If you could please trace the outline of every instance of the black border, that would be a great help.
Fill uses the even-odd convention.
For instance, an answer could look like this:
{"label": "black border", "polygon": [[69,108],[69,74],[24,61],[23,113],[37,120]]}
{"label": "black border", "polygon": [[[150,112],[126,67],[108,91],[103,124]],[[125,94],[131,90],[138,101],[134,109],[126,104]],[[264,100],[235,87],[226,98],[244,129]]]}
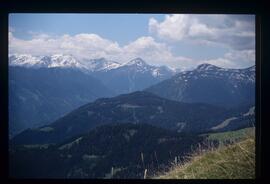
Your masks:
{"label": "black border", "polygon": [[254,0],[236,0],[232,1],[220,0],[219,1],[213,0],[148,0],[129,0],[131,1],[123,0],[93,0],[89,1],[81,0],[66,0],[68,1],[60,0],[43,0],[39,1],[33,0],[5,0],[1,3],[8,13],[9,12],[25,13],[30,12],[34,13],[35,12],[39,13],[46,12],[56,12],[63,13],[67,12],[80,13],[145,13],[256,13],[256,12],[260,5]]}
{"label": "black border", "polygon": [[[270,50],[268,42],[270,42],[269,16],[266,3],[258,2],[254,0],[163,0],[90,0],[92,1],[80,0],[67,1],[53,0],[42,1],[34,0],[5,0],[0,3],[0,54],[0,75],[1,83],[0,92],[1,96],[0,101],[1,105],[0,138],[1,147],[0,158],[1,156],[0,168],[1,180],[10,183],[63,183],[90,183],[94,182],[101,183],[127,183],[131,182],[160,183],[221,183],[247,183],[262,182],[262,178],[266,177],[266,158],[270,155],[266,148],[262,146],[267,144],[267,139],[262,139],[262,135],[267,136],[268,123],[262,124],[263,118],[268,118],[265,116],[269,100],[267,96],[270,92],[267,86],[270,86],[269,73],[270,60],[269,55]],[[216,14],[256,14],[256,180],[88,180],[41,180],[11,179],[8,175],[8,84],[8,13],[175,13]]]}

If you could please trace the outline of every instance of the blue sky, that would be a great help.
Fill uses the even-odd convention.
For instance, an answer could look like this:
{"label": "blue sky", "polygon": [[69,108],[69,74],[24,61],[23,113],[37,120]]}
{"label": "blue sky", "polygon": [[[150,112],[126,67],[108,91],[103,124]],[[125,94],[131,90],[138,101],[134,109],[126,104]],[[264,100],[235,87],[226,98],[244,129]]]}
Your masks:
{"label": "blue sky", "polygon": [[135,57],[140,57],[150,64],[157,65],[166,65],[171,67],[184,68],[194,67],[199,64],[207,62],[223,67],[240,68],[247,67],[255,64],[255,16],[251,15],[198,15],[178,14],[174,15],[154,14],[23,14],[9,14],[9,25],[10,31],[9,46],[10,54],[14,54],[49,55],[58,53],[71,54],[82,60],[92,59],[96,57],[103,57],[120,62],[126,62]]}
{"label": "blue sky", "polygon": [[145,14],[79,14],[10,14],[9,21],[10,19],[10,26],[14,28],[16,31],[14,35],[19,38],[26,39],[30,39],[32,35],[28,33],[30,32],[43,33],[47,34],[58,35],[67,34],[74,35],[82,33],[94,33],[108,39],[117,41],[121,45],[129,43],[130,41],[142,36],[148,35],[148,22],[151,17],[155,17],[156,19],[161,20],[165,15]]}

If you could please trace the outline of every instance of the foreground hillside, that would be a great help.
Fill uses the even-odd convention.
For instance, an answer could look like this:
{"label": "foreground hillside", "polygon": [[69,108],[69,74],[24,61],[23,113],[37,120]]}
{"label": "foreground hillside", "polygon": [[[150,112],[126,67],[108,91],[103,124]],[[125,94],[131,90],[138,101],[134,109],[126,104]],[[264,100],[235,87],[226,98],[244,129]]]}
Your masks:
{"label": "foreground hillside", "polygon": [[138,178],[143,179],[145,169],[147,169],[147,177],[161,170],[171,162],[176,156],[180,158],[191,152],[191,147],[195,146],[203,141],[204,137],[192,135],[184,135],[164,129],[145,124],[127,124],[119,124],[99,126],[87,133],[70,139],[59,144],[47,145],[20,145],[18,146],[10,145],[10,168],[10,176],[14,178]]}
{"label": "foreground hillside", "polygon": [[213,136],[210,136],[210,139],[217,139],[223,142],[229,140],[225,138],[228,136],[232,136],[231,140],[240,140],[240,141],[226,146],[222,146],[217,149],[211,150],[204,152],[200,151],[195,153],[191,156],[191,160],[183,164],[177,165],[172,167],[170,171],[164,174],[157,176],[156,179],[250,179],[255,178],[255,149],[254,128],[249,128],[234,132],[217,134]]}

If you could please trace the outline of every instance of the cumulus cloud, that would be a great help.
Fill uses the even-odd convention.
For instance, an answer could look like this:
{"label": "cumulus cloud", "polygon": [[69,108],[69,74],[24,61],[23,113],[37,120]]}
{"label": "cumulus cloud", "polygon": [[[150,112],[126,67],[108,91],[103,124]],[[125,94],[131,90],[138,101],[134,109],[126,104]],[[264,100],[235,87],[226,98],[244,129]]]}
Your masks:
{"label": "cumulus cloud", "polygon": [[170,39],[172,41],[176,40],[177,41],[181,40],[182,39],[187,35],[189,28],[190,25],[189,18],[187,15],[181,14],[177,14],[173,15],[166,15],[164,21],[159,23],[156,19],[152,18],[150,18],[149,23],[149,31],[158,35],[162,38],[166,39]]}
{"label": "cumulus cloud", "polygon": [[217,66],[227,68],[241,68],[243,67],[239,67],[239,65],[231,60],[221,57],[218,58],[206,60],[203,60],[199,63],[207,63]]}
{"label": "cumulus cloud", "polygon": [[204,60],[199,61],[199,63],[207,63],[222,67],[229,68],[246,68],[246,67],[255,65],[255,50],[243,50],[239,51],[235,50],[235,51],[228,52],[224,54],[224,56],[217,58],[212,59]]}
{"label": "cumulus cloud", "polygon": [[[9,54],[30,54],[36,56],[42,55],[65,54],[70,54],[83,61],[102,57],[122,63],[127,62],[137,57],[141,57],[150,64],[155,65],[165,65],[178,68],[187,69],[193,68],[202,63],[208,63],[227,68],[242,68],[255,64],[255,29],[254,16],[224,15],[197,15],[177,14],[175,15],[166,15],[164,21],[160,22],[153,18],[149,19],[149,30],[152,36],[146,36],[140,37],[123,46],[121,46],[115,41],[104,38],[96,34],[86,33],[77,34],[72,36],[67,34],[61,35],[50,35],[42,33],[31,33],[32,38],[27,40],[18,38],[14,36],[15,30],[10,28],[9,37]],[[194,44],[213,45],[219,47],[228,47],[228,52],[216,58],[206,59],[202,58],[198,59],[184,57],[173,52],[173,48],[178,42],[184,40]],[[157,35],[160,39],[158,39],[153,35]],[[191,44],[190,49],[193,49]]]}
{"label": "cumulus cloud", "polygon": [[81,59],[102,57],[105,55],[112,55],[121,52],[121,49],[117,43],[103,38],[95,34],[79,34],[74,36],[66,35],[68,34],[57,37],[54,37],[47,35],[42,34],[38,36],[38,35],[34,36],[32,39],[28,40],[19,39],[13,36],[13,33],[9,32],[9,47],[10,53],[20,53],[36,55],[49,55],[61,53],[66,54],[71,54]]}
{"label": "cumulus cloud", "polygon": [[184,57],[178,56],[173,55],[170,48],[166,44],[157,42],[151,37],[142,37],[123,47],[124,52],[129,54],[129,58],[139,57],[138,56],[143,58],[149,62],[151,64],[163,65],[165,64],[171,66],[178,66],[182,64],[180,63],[192,61],[192,59]]}
{"label": "cumulus cloud", "polygon": [[149,21],[149,32],[165,40],[169,41],[173,41],[190,40],[194,42],[203,43],[212,43],[225,46],[236,50],[240,50],[255,49],[255,16],[251,15],[198,15],[178,14],[166,15],[164,21],[158,22],[156,19],[152,18]]}
{"label": "cumulus cloud", "polygon": [[56,36],[50,36],[45,34],[35,35],[32,39],[28,40],[19,39],[14,36],[11,31],[9,34],[9,50],[10,54],[29,54],[37,56],[41,55],[66,54],[70,54],[83,61],[91,59],[99,58],[103,57],[123,63],[128,61],[137,57],[141,57],[146,60],[149,64],[158,65],[178,66],[183,62],[190,62],[192,59],[179,56],[175,56],[173,55],[169,46],[163,43],[159,43],[155,41],[153,37],[141,37],[130,43],[121,47],[120,47],[118,43],[101,37],[95,34],[79,34],[72,36],[68,35]]}
{"label": "cumulus cloud", "polygon": [[224,58],[228,59],[235,62],[236,63],[238,61],[240,65],[240,67],[250,66],[255,64],[255,50],[243,50],[239,51],[235,51],[229,52],[224,55]]}

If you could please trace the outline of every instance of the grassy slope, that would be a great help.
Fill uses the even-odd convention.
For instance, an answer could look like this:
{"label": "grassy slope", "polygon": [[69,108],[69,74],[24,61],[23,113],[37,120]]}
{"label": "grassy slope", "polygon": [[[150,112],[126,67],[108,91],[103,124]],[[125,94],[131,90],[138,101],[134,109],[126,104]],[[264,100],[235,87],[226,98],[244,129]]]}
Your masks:
{"label": "grassy slope", "polygon": [[214,150],[210,150],[202,153],[194,153],[191,158],[191,160],[183,164],[177,165],[172,167],[170,171],[162,175],[158,176],[154,178],[161,179],[242,179],[255,178],[255,151],[254,128],[249,129],[245,129],[233,132],[221,133],[210,135],[210,139],[219,139],[224,142],[226,136],[231,139],[240,140],[240,141],[228,146],[222,146]]}
{"label": "grassy slope", "polygon": [[246,128],[234,131],[231,131],[219,133],[214,133],[208,134],[208,140],[215,140],[219,141],[220,144],[223,145],[223,143],[228,142],[237,142],[245,139],[249,137],[255,137],[255,128],[253,127],[249,127],[251,128]]}

